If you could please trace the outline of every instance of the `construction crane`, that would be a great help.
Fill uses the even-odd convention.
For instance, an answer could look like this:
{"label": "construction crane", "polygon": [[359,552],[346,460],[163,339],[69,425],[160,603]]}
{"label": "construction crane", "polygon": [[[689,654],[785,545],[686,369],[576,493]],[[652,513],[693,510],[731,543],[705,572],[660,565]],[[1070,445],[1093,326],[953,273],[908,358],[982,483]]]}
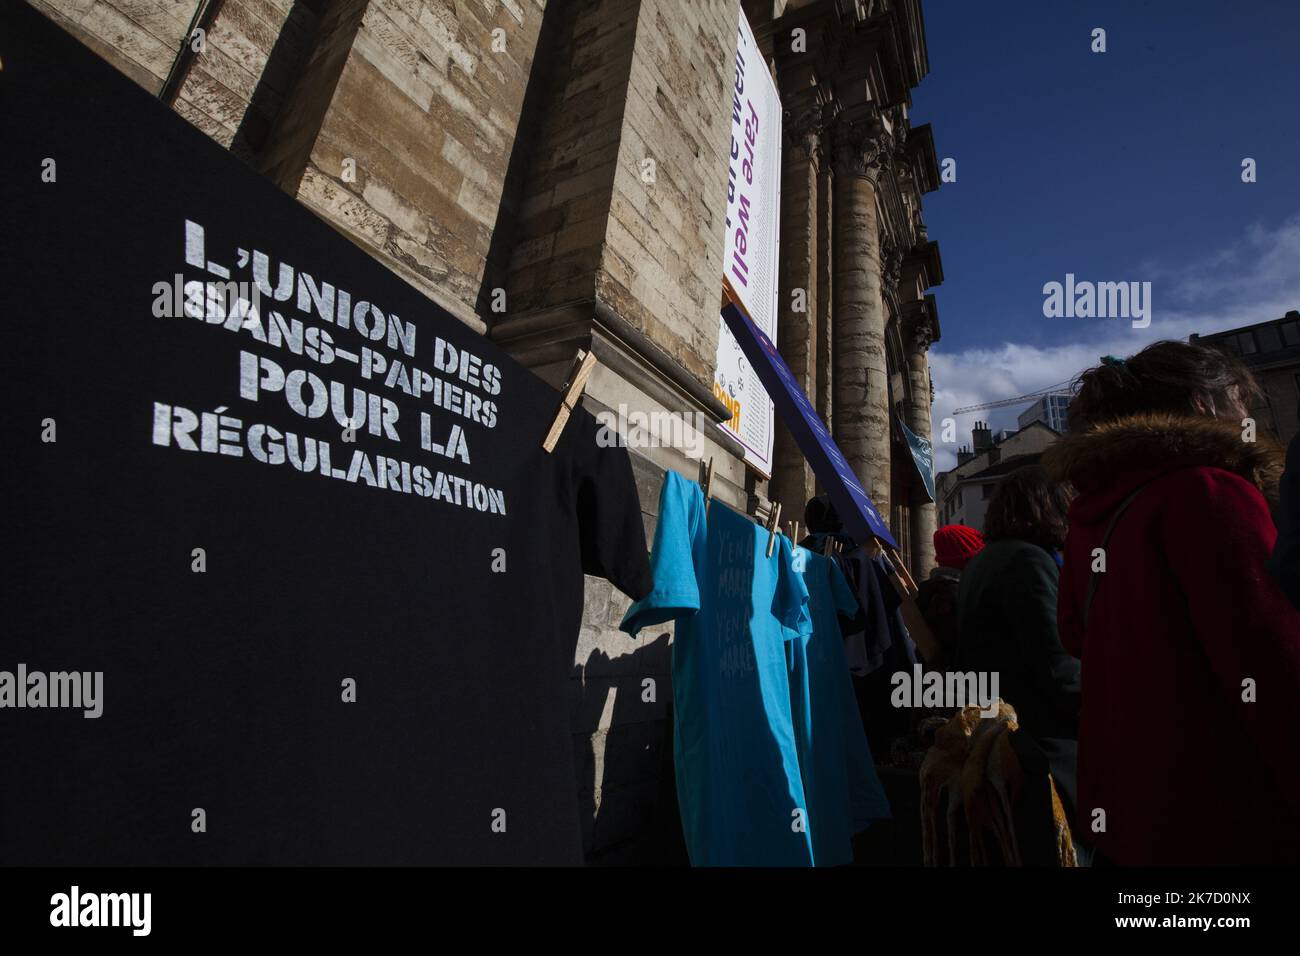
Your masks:
{"label": "construction crane", "polygon": [[1017,397],[963,407],[955,409],[952,413],[954,415],[1005,407],[1031,401],[1049,394],[1061,391],[1069,387],[1073,379],[1038,391]]}

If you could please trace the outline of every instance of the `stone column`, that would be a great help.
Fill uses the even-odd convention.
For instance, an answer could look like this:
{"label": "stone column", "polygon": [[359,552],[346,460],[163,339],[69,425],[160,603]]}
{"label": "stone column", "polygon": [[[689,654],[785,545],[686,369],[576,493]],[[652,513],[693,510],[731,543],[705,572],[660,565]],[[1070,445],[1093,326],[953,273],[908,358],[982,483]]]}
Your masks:
{"label": "stone column", "polygon": [[877,198],[877,176],[887,156],[888,134],[876,110],[840,115],[834,130],[835,195],[834,208],[834,345],[833,434],[840,448],[882,516],[890,515],[890,438],[885,337],[886,317],[882,297]]}
{"label": "stone column", "polygon": [[816,344],[817,378],[817,396],[811,396],[819,415],[828,428],[832,427],[833,417],[834,350],[833,345],[833,293],[834,277],[833,210],[834,178],[829,163],[823,163],[818,177],[817,210],[817,340]]}
{"label": "stone column", "polygon": [[[921,437],[932,441],[931,388],[928,364],[928,350],[934,338],[934,328],[928,300],[922,299],[905,306],[904,329],[909,381],[909,395],[905,408],[908,428]],[[937,505],[927,500],[919,475],[916,484],[919,490],[913,495],[911,509],[912,573],[919,580],[928,575],[934,564],[933,535],[937,527]]]}
{"label": "stone column", "polygon": [[[805,393],[815,402],[818,388],[816,344],[818,340],[818,298],[817,293],[819,172],[821,164],[820,108],[787,119],[783,162],[781,204],[781,238],[778,349]],[[771,497],[782,504],[784,518],[801,521],[807,501],[815,494],[815,479],[811,466],[784,423],[778,419],[775,430]]]}

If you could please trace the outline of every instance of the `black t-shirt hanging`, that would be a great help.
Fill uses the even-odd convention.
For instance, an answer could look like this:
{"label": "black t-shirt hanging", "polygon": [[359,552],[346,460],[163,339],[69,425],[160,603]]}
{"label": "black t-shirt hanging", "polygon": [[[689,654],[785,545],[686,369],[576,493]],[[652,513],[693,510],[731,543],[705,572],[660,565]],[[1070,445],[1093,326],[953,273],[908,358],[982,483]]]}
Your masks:
{"label": "black t-shirt hanging", "polygon": [[6,41],[0,99],[7,139],[1,157],[5,408],[5,543],[18,564],[2,580],[6,638],[0,651],[0,861],[10,864],[580,863],[581,845],[566,688],[583,605],[583,571],[605,576],[635,598],[650,586],[637,493],[625,450],[602,447],[592,416],[575,412],[552,455],[539,447],[559,402],[554,390],[440,309],[25,5],[4,4],[0,30]]}

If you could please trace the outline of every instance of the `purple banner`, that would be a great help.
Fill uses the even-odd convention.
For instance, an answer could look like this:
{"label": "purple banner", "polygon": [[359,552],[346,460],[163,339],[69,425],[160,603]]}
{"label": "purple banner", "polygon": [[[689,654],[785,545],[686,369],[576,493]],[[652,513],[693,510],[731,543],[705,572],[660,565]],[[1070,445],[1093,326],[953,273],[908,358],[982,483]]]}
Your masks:
{"label": "purple banner", "polygon": [[769,338],[733,303],[722,308],[723,317],[763,384],[779,415],[789,429],[831,499],[847,532],[861,545],[873,536],[894,549],[898,546],[886,523],[872,502],[792,373]]}

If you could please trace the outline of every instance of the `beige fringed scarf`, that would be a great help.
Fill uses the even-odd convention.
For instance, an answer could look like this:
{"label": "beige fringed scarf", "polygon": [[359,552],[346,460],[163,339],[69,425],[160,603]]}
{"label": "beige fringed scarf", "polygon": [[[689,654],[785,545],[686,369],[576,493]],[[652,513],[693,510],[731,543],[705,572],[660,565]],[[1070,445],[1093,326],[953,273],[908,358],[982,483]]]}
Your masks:
{"label": "beige fringed scarf", "polygon": [[[1017,714],[1010,706],[1000,700],[997,717],[984,718],[977,707],[966,707],[935,732],[935,743],[927,754],[921,769],[921,804],[924,863],[931,866],[1024,866],[1014,822],[1014,809],[1025,784],[1025,773],[1011,745],[1010,735],[1018,730]],[[1058,865],[1073,867],[1077,863],[1068,821],[1054,783],[1049,780]]]}

